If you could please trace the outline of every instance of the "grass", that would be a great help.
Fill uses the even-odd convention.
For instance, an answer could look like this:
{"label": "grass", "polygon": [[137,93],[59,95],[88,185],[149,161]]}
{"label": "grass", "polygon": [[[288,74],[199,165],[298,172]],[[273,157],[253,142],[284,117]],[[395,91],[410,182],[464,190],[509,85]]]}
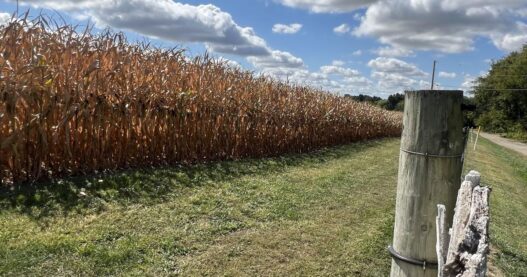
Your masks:
{"label": "grass", "polygon": [[520,141],[526,143],[527,143],[527,131],[517,131],[515,132],[510,132],[502,134],[502,136],[508,138]]}
{"label": "grass", "polygon": [[[64,276],[71,275],[164,276],[168,275],[243,276],[265,275],[280,276],[387,276],[391,261],[384,248],[391,242],[399,146],[397,139],[383,139],[328,149],[309,154],[294,155],[265,159],[254,159],[178,168],[165,168],[68,179],[1,192],[0,206],[0,275]],[[469,152],[466,168],[475,168],[482,172],[484,182],[492,186],[491,211],[492,215],[491,236],[494,249],[491,261],[507,276],[523,276],[527,267],[527,159],[492,144],[482,138],[477,152]]]}
{"label": "grass", "polygon": [[479,170],[482,174],[482,182],[492,187],[490,206],[491,210],[491,218],[490,233],[493,250],[491,260],[506,276],[527,276],[527,161],[526,157],[480,138],[477,151],[470,150],[465,168]]}

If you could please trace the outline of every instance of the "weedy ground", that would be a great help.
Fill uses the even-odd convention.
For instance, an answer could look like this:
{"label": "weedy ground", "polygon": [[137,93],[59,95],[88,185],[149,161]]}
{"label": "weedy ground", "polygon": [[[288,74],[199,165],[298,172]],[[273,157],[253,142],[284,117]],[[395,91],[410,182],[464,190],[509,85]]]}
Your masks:
{"label": "weedy ground", "polygon": [[[131,276],[201,275],[248,276],[262,275],[281,276],[387,276],[391,260],[385,250],[391,239],[393,224],[399,144],[397,139],[383,139],[327,149],[312,153],[264,159],[250,159],[189,167],[122,172],[109,175],[84,177],[22,187],[18,190],[2,191],[0,201],[0,275],[62,276],[67,275],[99,276],[104,275]],[[484,183],[492,186],[491,205],[492,264],[494,271],[510,276],[525,276],[527,270],[527,159],[481,139],[476,152],[469,150],[466,169],[478,169],[482,174]]]}

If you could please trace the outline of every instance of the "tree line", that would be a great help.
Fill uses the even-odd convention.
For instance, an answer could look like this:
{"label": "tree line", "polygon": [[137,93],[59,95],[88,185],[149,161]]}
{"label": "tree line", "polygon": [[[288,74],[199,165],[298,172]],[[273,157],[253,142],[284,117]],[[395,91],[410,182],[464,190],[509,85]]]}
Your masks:
{"label": "tree line", "polygon": [[498,133],[502,133],[510,137],[527,140],[527,44],[522,50],[511,53],[505,57],[497,61],[492,62],[491,67],[487,75],[480,77],[476,80],[474,88],[472,92],[476,108],[474,116],[475,123],[480,126],[486,131]]}
{"label": "tree line", "polygon": [[[464,96],[462,107],[464,114],[465,126],[473,127],[480,126],[484,131],[502,134],[509,137],[527,141],[527,45],[525,45],[521,51],[513,52],[499,60],[492,62],[489,73],[475,80],[472,90],[466,92],[469,96]],[[400,111],[404,111],[404,94],[396,93],[385,99],[379,97],[360,94],[356,96],[347,94],[344,96],[360,102],[368,102],[376,106],[389,110]]]}
{"label": "tree line", "polygon": [[387,110],[398,111],[404,111],[404,94],[398,93],[389,96],[387,99],[383,99],[380,97],[360,94],[356,96],[353,96],[349,94],[345,94],[345,96],[359,102],[367,102],[379,107],[383,108]]}

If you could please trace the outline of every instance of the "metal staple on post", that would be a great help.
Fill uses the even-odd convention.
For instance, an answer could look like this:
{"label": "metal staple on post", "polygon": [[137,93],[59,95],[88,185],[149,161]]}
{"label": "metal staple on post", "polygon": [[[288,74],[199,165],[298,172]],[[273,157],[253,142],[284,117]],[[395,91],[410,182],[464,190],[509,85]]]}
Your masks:
{"label": "metal staple on post", "polygon": [[423,266],[423,270],[425,270],[426,266],[433,267],[437,266],[437,262],[432,262],[404,256],[399,253],[390,245],[389,247],[388,245],[388,251],[392,257],[398,260],[409,263],[410,264],[416,265]]}
{"label": "metal staple on post", "polygon": [[425,153],[417,152],[404,149],[399,149],[403,152],[410,154],[417,155],[419,155],[427,157],[442,158],[459,158],[463,157],[463,154],[457,155],[442,155]]}

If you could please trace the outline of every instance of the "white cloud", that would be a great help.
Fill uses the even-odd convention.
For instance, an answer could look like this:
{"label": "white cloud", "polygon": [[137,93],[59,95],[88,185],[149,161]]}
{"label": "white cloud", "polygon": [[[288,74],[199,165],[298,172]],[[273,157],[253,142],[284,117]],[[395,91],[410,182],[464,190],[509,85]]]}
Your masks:
{"label": "white cloud", "polygon": [[355,87],[369,87],[373,85],[373,82],[365,77],[363,76],[356,76],[352,77],[348,77],[343,80],[346,84]]}
{"label": "white cloud", "polygon": [[99,0],[81,0],[77,1],[69,0],[22,0],[21,3],[37,7],[47,8],[71,12],[74,16],[91,17],[98,26],[110,26],[115,28],[133,31],[146,36],[172,41],[185,42],[202,42],[206,44],[207,48],[215,52],[245,56],[265,56],[270,55],[270,50],[265,41],[255,33],[252,28],[238,26],[230,14],[213,5],[200,5],[196,6],[175,2],[171,0],[115,0],[111,1]]}
{"label": "white cloud", "polygon": [[385,72],[373,71],[371,77],[377,80],[377,85],[383,89],[392,89],[396,91],[413,89],[412,88],[419,82],[411,78],[398,74],[389,73]]}
{"label": "white cloud", "polygon": [[457,76],[455,72],[446,72],[443,71],[439,72],[439,77],[448,78],[455,78]]}
{"label": "white cloud", "polygon": [[428,75],[414,65],[397,59],[382,57],[372,60],[368,64],[372,69],[371,79],[364,76],[356,69],[345,67],[346,62],[339,60],[334,60],[328,65],[321,66],[319,70],[314,72],[307,69],[307,67],[301,60],[297,60],[288,53],[276,51],[272,59],[261,57],[250,57],[249,61],[263,74],[295,84],[306,85],[337,93],[371,94],[372,92],[378,95],[386,96],[393,93],[410,89],[429,88],[429,82],[420,79]]}
{"label": "white cloud", "polygon": [[409,76],[422,77],[426,77],[428,74],[423,71],[416,66],[412,64],[406,62],[395,58],[379,57],[369,61],[368,64],[369,67],[376,71],[387,73],[395,73]]}
{"label": "white cloud", "polygon": [[409,56],[413,54],[413,51],[399,47],[400,48],[391,47],[387,46],[389,47],[381,47],[374,51],[377,55],[387,57],[405,57]]}
{"label": "white cloud", "polygon": [[378,0],[275,0],[285,5],[291,7],[305,9],[315,13],[343,13],[352,11],[361,8],[365,7],[377,1]]}
{"label": "white cloud", "polygon": [[372,68],[371,77],[377,81],[377,86],[382,89],[391,90],[394,92],[400,92],[400,91],[426,87],[425,85],[427,82],[421,79],[429,75],[417,67],[417,66],[398,59],[386,57],[379,57],[369,61],[368,66]]}
{"label": "white cloud", "polygon": [[333,29],[334,33],[339,34],[345,34],[351,31],[349,24],[341,24]]}
{"label": "white cloud", "polygon": [[294,23],[289,25],[281,24],[275,24],[272,29],[272,31],[275,33],[288,34],[294,34],[300,31],[303,25],[302,24]]}
{"label": "white cloud", "polygon": [[362,51],[361,50],[357,50],[353,52],[352,53],[353,56],[358,56],[362,55]]}
{"label": "white cloud", "polygon": [[474,82],[476,79],[476,78],[468,74],[467,73],[464,77],[464,78],[463,82],[459,88],[459,89],[464,91],[466,92],[471,91],[473,90]]}
{"label": "white cloud", "polygon": [[435,1],[429,0],[382,0],[369,6],[359,26],[352,32],[357,36],[372,36],[378,38],[380,42],[396,48],[419,50],[435,50],[447,53],[454,53],[472,50],[475,38],[483,36],[491,39],[494,44],[499,48],[506,51],[517,49],[527,41],[527,35],[525,35],[525,24],[515,21],[518,15],[515,9],[522,10],[518,7],[526,7],[527,3],[523,0],[507,0],[503,1],[489,0],[468,0],[464,1],[452,0]]}
{"label": "white cloud", "polygon": [[276,78],[281,80],[285,80],[293,84],[306,85],[328,91],[342,94],[349,93],[370,93],[372,90],[373,82],[360,74],[357,70],[344,67],[345,63],[339,60],[335,60],[329,65],[322,66],[319,71],[314,72],[307,69],[304,64],[288,62],[284,63],[284,59],[276,58],[272,61],[261,62],[262,58],[249,58],[262,74]]}
{"label": "white cloud", "polygon": [[236,61],[223,57],[219,56],[221,57],[216,58],[217,61],[223,63],[232,68],[235,68],[242,69],[242,68],[241,64]]}
{"label": "white cloud", "polygon": [[353,15],[353,19],[357,21],[361,21],[362,19],[362,14],[360,13],[356,13]]}
{"label": "white cloud", "polygon": [[513,33],[499,34],[495,34],[491,35],[495,45],[501,49],[509,52],[519,50],[527,43],[527,24],[520,22],[516,23],[517,30]]}
{"label": "white cloud", "polygon": [[345,62],[340,60],[334,60],[332,63],[333,66],[337,66],[341,67],[341,66],[345,65]]}
{"label": "white cloud", "polygon": [[452,10],[474,8],[484,8],[484,9],[496,6],[500,7],[515,8],[525,7],[525,0],[466,0],[462,1],[456,0],[442,0],[441,3],[441,7],[446,10]]}
{"label": "white cloud", "polygon": [[355,77],[360,75],[359,71],[354,69],[342,67],[343,66],[329,65],[325,65],[320,68],[320,72],[321,72],[328,75],[338,75],[344,77]]}
{"label": "white cloud", "polygon": [[273,50],[270,56],[252,57],[248,57],[248,61],[252,63],[256,68],[263,72],[268,72],[278,70],[294,69],[298,69],[304,67],[304,63],[302,59],[295,56],[288,52]]}
{"label": "white cloud", "polygon": [[13,16],[8,13],[0,12],[0,25],[4,25],[9,22],[10,22],[10,21],[12,17]]}

